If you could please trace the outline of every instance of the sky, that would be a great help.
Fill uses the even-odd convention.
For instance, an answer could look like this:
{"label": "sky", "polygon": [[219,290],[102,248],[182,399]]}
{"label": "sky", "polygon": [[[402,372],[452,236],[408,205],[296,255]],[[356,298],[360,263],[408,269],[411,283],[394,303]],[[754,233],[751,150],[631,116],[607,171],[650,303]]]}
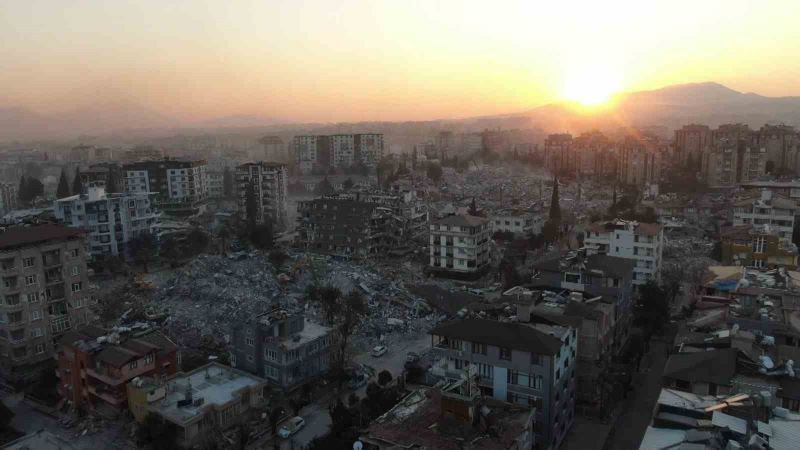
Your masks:
{"label": "sky", "polygon": [[571,83],[582,85],[603,79],[604,89],[632,91],[690,82],[715,81],[737,90],[772,96],[800,95],[800,1],[691,0],[647,1],[425,0],[264,0],[256,1],[104,0],[0,0],[0,107],[21,107],[45,113],[86,107],[98,103],[135,103],[182,120],[200,120],[229,115],[250,114],[296,121],[421,120],[518,112],[568,97]]}

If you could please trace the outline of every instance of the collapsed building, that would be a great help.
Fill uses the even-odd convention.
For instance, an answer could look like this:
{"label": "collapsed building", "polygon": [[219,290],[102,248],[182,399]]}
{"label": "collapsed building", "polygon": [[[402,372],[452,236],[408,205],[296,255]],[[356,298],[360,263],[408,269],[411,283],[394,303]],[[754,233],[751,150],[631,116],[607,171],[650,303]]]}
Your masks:
{"label": "collapsed building", "polygon": [[297,245],[307,250],[325,254],[357,258],[390,254],[401,255],[411,250],[410,244],[423,236],[427,232],[428,216],[427,206],[418,201],[413,192],[383,192],[367,191],[340,193],[298,203]]}

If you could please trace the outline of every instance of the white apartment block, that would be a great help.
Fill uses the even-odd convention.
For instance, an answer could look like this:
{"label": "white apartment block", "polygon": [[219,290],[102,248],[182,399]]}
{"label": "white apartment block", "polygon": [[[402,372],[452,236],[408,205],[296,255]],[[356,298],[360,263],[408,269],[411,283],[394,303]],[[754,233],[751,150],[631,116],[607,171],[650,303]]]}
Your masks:
{"label": "white apartment block", "polygon": [[486,218],[466,215],[452,215],[434,222],[430,226],[430,267],[434,270],[465,274],[478,273],[488,267],[490,259],[489,254],[489,245],[490,231],[489,222]]}
{"label": "white apartment block", "polygon": [[252,184],[255,188],[255,192],[257,209],[255,221],[259,224],[263,223],[267,220],[271,220],[276,227],[282,228],[287,226],[287,206],[286,201],[288,173],[285,165],[276,163],[259,162],[243,164],[237,167],[235,178],[237,193],[237,205],[240,212],[245,216],[247,209],[247,193]]}
{"label": "white apartment block", "polygon": [[315,166],[321,168],[348,168],[359,163],[371,168],[375,168],[383,156],[384,144],[383,134],[375,133],[371,134],[347,134],[311,136],[294,136],[292,146],[295,161],[298,165],[302,173],[309,173]]}
{"label": "white apartment block", "polygon": [[756,226],[767,225],[774,229],[781,238],[791,239],[795,222],[795,218],[798,208],[797,203],[791,199],[773,194],[769,189],[763,189],[759,198],[754,199],[750,198],[733,203],[733,226],[751,224]]}
{"label": "white apartment block", "polygon": [[296,161],[299,163],[304,162],[312,163],[312,164],[317,162],[317,146],[318,136],[295,136],[293,139],[293,149]]}
{"label": "white apartment block", "polygon": [[192,215],[203,211],[208,197],[206,178],[207,163],[203,160],[194,161],[178,160],[160,160],[156,161],[145,161],[127,164],[123,166],[125,193],[150,193],[155,194],[159,209],[167,213],[181,215]]}
{"label": "white apartment block", "polygon": [[491,215],[490,221],[492,232],[510,232],[516,235],[527,235],[532,233],[537,234],[541,231],[542,225],[541,217],[537,217],[535,213],[524,211],[509,210],[505,211],[499,211]]}
{"label": "white apartment block", "polygon": [[355,142],[354,142],[359,161],[368,167],[373,168],[377,166],[377,165],[383,157],[384,151],[384,138],[383,134],[361,134],[356,136]]}
{"label": "white apartment block", "polygon": [[616,220],[600,223],[594,223],[588,227],[584,241],[584,245],[587,249],[587,254],[600,254],[636,260],[632,282],[635,286],[644,284],[650,280],[659,280],[664,242],[664,234],[662,225],[616,219]]}
{"label": "white apartment block", "polygon": [[136,237],[144,233],[158,235],[161,215],[155,208],[149,194],[143,193],[133,193],[125,194],[117,193],[107,194],[102,186],[89,186],[86,193],[56,200],[54,207],[55,216],[67,226],[86,230],[90,252],[93,256],[125,254],[126,245]]}

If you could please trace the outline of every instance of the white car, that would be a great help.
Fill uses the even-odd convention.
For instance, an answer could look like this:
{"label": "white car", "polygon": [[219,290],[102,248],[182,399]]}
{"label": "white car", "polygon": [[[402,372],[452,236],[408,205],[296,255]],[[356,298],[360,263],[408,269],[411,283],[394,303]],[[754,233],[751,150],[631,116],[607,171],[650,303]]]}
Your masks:
{"label": "white car", "polygon": [[384,345],[380,345],[373,348],[372,351],[371,355],[374,357],[379,357],[387,353],[388,352],[388,348]]}
{"label": "white car", "polygon": [[304,418],[297,416],[287,420],[282,424],[278,430],[278,435],[283,438],[287,438],[294,434],[302,428],[304,427],[305,423]]}

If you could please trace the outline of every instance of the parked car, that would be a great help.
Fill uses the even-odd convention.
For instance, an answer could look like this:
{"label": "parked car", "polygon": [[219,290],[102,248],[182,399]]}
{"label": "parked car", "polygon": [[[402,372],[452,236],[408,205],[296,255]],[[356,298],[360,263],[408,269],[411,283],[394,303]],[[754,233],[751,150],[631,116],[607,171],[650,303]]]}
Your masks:
{"label": "parked car", "polygon": [[305,423],[304,418],[297,416],[287,420],[282,424],[278,430],[278,435],[283,438],[287,438],[291,436],[304,427]]}
{"label": "parked car", "polygon": [[410,363],[414,363],[420,359],[420,355],[418,353],[414,352],[408,352],[406,362]]}
{"label": "parked car", "polygon": [[383,345],[378,345],[380,346],[376,346],[372,349],[372,353],[371,353],[373,357],[379,357],[387,353],[388,352],[388,348],[387,347]]}

